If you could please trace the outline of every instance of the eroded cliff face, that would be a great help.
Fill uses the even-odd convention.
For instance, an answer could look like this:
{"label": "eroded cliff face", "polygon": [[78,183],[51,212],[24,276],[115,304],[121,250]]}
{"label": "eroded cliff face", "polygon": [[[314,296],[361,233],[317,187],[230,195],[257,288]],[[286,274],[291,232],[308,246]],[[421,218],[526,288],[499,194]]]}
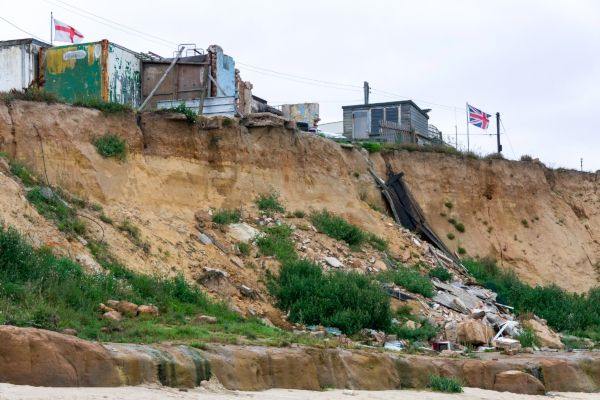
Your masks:
{"label": "eroded cliff face", "polygon": [[[600,259],[600,206],[598,175],[573,171],[549,170],[540,163],[499,160],[477,160],[440,154],[401,151],[374,156],[380,174],[390,169],[397,173],[403,171],[407,183],[434,229],[451,249],[457,250],[459,246],[466,249],[468,255],[495,258],[504,267],[514,269],[522,279],[532,284],[556,284],[571,291],[582,292],[598,285],[600,274],[598,270]],[[460,233],[449,221],[452,217],[465,226],[465,233]],[[448,237],[449,232],[456,236],[452,241]]]}
{"label": "eroded cliff face", "polygon": [[[0,104],[0,150],[23,162],[40,176],[47,176],[50,183],[101,205],[116,224],[88,225],[107,241],[113,253],[130,268],[143,272],[164,274],[181,273],[191,278],[205,266],[231,271],[232,279],[259,285],[259,274],[252,270],[233,267],[229,256],[214,247],[201,246],[197,240],[195,213],[212,208],[241,208],[249,217],[257,213],[253,201],[259,193],[277,191],[288,210],[328,209],[388,240],[393,254],[402,255],[410,251],[410,237],[399,234],[389,217],[372,209],[385,207],[369,173],[365,153],[358,150],[344,148],[331,141],[274,125],[224,123],[209,120],[195,126],[166,114],[145,113],[137,118],[132,114],[106,116],[99,111],[62,105],[15,101],[9,106]],[[438,235],[453,249],[464,247],[468,255],[493,257],[531,283],[555,283],[569,290],[583,291],[598,284],[597,263],[600,259],[598,201],[596,175],[546,170],[541,164],[498,160],[474,160],[438,154],[398,152],[370,156],[380,176],[385,177],[387,168],[405,173],[406,180]],[[127,141],[129,153],[125,162],[101,158],[93,144],[93,139],[107,133],[117,134]],[[149,254],[136,247],[117,228],[119,222],[128,219],[139,226],[143,238],[152,245]],[[447,219],[454,218],[465,225],[465,233],[459,233]],[[9,212],[3,203],[0,216],[5,219]],[[21,224],[12,212],[12,224]],[[453,241],[446,236],[451,232],[457,237]]]}

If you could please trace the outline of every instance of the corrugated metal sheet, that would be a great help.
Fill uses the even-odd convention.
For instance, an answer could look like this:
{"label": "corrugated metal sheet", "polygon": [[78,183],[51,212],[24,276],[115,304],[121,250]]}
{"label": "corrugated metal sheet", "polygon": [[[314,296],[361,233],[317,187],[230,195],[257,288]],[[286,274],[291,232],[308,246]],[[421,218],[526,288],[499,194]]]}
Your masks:
{"label": "corrugated metal sheet", "polygon": [[[216,115],[234,117],[236,113],[236,105],[235,97],[231,96],[226,97],[214,97],[206,98],[204,102],[203,115],[210,116],[218,116]],[[199,98],[192,100],[181,101],[167,100],[162,100],[157,102],[157,109],[164,109],[175,108],[183,103],[188,108],[198,113],[200,102]]]}

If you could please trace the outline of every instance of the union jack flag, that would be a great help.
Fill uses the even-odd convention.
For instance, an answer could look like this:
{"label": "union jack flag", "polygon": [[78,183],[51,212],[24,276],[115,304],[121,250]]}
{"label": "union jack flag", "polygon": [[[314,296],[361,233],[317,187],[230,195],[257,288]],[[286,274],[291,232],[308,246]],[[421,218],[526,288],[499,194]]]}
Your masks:
{"label": "union jack flag", "polygon": [[472,106],[467,103],[468,111],[469,123],[478,127],[485,130],[488,128],[490,115]]}

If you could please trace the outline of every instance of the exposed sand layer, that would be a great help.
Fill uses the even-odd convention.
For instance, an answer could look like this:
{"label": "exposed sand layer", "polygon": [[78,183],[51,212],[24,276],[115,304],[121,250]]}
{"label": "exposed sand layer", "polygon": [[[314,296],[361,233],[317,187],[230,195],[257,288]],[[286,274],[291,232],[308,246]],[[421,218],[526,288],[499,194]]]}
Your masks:
{"label": "exposed sand layer", "polygon": [[[447,394],[425,391],[406,390],[378,391],[328,390],[320,392],[282,389],[274,389],[261,392],[251,392],[229,391],[216,388],[181,391],[171,388],[144,386],[109,388],[55,388],[24,386],[5,384],[0,384],[0,399],[23,400],[116,400],[136,400],[193,399],[214,400],[245,399],[278,400],[283,399],[296,400],[306,399],[319,400],[352,399],[360,400],[367,399],[385,400],[389,399],[418,400],[457,399],[499,400],[540,399],[540,396],[521,395],[505,392],[499,392],[470,388],[466,388],[463,394]],[[574,399],[579,400],[598,399],[599,394],[587,393],[550,393],[554,399]]]}

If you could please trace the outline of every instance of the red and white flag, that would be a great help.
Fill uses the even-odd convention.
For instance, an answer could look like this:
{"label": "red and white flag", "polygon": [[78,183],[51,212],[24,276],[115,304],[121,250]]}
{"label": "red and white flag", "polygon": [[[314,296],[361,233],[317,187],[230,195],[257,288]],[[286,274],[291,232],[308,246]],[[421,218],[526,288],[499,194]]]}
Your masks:
{"label": "red and white flag", "polygon": [[84,37],[81,33],[71,26],[55,19],[54,20],[54,40],[62,42],[76,43],[80,43]]}

